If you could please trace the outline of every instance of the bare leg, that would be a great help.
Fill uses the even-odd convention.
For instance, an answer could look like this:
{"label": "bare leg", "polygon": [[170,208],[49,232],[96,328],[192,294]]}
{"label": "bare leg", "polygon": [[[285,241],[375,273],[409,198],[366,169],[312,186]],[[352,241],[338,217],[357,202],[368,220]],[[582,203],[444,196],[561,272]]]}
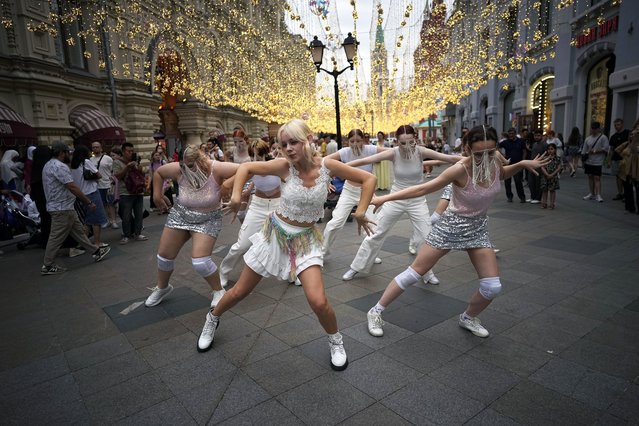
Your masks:
{"label": "bare leg", "polygon": [[250,294],[262,278],[262,276],[258,274],[249,267],[245,266],[236,284],[229,290],[225,294],[212,311],[214,316],[220,316],[234,306],[240,301]]}
{"label": "bare leg", "polygon": [[[189,231],[174,229],[165,227],[163,230],[158,249],[158,255],[166,259],[172,260],[176,258],[183,245],[189,240],[190,236]],[[173,271],[163,271],[158,269],[157,280],[156,284],[158,288],[163,289],[167,287]]]}
{"label": "bare leg", "polygon": [[329,334],[334,334],[338,332],[337,322],[335,313],[332,307],[326,297],[320,266],[314,265],[301,272],[298,277],[302,283],[302,287],[306,296],[310,307],[312,308],[324,330]]}
{"label": "bare leg", "polygon": [[[412,269],[416,271],[419,275],[423,275],[435,265],[439,259],[449,252],[451,250],[442,250],[434,248],[427,244],[423,244],[416,258],[411,265]],[[379,302],[382,306],[387,307],[399,296],[404,292],[398,285],[394,278],[389,284],[381,297]]]}
{"label": "bare leg", "polygon": [[550,204],[554,209],[556,196],[556,191],[550,191]]}
{"label": "bare leg", "polygon": [[600,181],[600,177],[598,176],[592,176],[593,180],[593,194],[596,195],[601,195]]}
{"label": "bare leg", "polygon": [[[191,232],[192,241],[192,258],[208,257],[212,253],[216,240],[216,238],[206,234]],[[223,289],[220,283],[219,270],[216,270],[214,273],[204,278],[211,288],[213,290],[217,291]]]}
{"label": "bare leg", "polygon": [[100,247],[101,243],[101,225],[92,225],[93,232],[94,238],[94,244],[99,247]]}
{"label": "bare leg", "polygon": [[[469,249],[468,252],[469,257],[478,274],[479,278],[497,277],[499,273],[496,257],[492,249],[487,248]],[[484,298],[477,290],[471,298],[465,312],[469,317],[474,317],[480,314],[492,301],[492,300]]]}

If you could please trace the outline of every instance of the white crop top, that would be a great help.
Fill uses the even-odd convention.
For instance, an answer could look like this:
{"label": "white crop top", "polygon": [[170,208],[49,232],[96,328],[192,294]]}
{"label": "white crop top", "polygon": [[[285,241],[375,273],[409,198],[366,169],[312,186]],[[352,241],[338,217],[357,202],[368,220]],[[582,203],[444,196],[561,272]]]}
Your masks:
{"label": "white crop top", "polygon": [[331,181],[330,172],[324,165],[324,159],[322,159],[321,167],[319,171],[319,175],[313,187],[308,188],[304,186],[297,170],[292,164],[289,169],[289,175],[281,186],[281,203],[277,210],[278,214],[297,222],[310,223],[314,223],[324,216],[324,204],[327,198],[328,190],[328,183]]}
{"label": "white crop top", "polygon": [[272,192],[280,187],[281,181],[279,176],[270,175],[262,176],[258,175],[254,175],[252,178],[254,185],[255,190],[265,193],[269,193]]}
{"label": "white crop top", "polygon": [[[338,151],[342,162],[345,163],[359,159],[365,158],[377,153],[377,147],[374,145],[365,145],[362,147],[362,151],[359,156],[355,156],[351,148],[349,147],[343,148]],[[357,167],[372,174],[373,164],[368,164]]]}

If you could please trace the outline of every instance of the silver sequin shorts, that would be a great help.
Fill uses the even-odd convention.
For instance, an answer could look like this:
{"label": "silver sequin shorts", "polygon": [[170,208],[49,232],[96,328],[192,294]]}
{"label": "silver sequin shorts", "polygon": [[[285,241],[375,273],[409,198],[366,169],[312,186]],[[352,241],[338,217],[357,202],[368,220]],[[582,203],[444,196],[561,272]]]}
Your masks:
{"label": "silver sequin shorts", "polygon": [[431,231],[426,239],[426,243],[437,249],[464,250],[475,248],[492,248],[487,229],[488,216],[467,217],[458,215],[448,210],[446,210],[439,220],[433,226]]}
{"label": "silver sequin shorts", "polygon": [[223,215],[221,209],[206,212],[202,212],[188,209],[177,202],[171,209],[167,218],[166,227],[174,229],[180,229],[205,234],[217,238],[221,231],[222,227],[222,219]]}

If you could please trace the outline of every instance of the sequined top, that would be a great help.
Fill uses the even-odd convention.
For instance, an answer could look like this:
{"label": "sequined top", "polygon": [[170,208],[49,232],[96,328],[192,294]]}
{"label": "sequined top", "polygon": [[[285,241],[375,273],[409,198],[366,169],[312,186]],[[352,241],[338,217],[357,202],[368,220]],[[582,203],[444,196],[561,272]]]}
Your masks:
{"label": "sequined top", "polygon": [[328,185],[331,180],[330,171],[324,166],[324,159],[322,159],[319,175],[312,187],[305,187],[297,169],[292,164],[289,169],[289,175],[281,186],[281,203],[277,210],[279,215],[300,223],[313,223],[324,216],[324,204],[327,198],[328,190]]}
{"label": "sequined top", "polygon": [[178,203],[189,209],[201,211],[212,211],[220,208],[220,187],[213,177],[213,173],[211,170],[211,174],[205,184],[205,185],[198,189],[192,187],[186,178],[182,175],[178,178],[179,190]]}
{"label": "sequined top", "polygon": [[492,183],[487,187],[473,184],[472,179],[466,167],[460,163],[456,163],[458,167],[463,167],[468,176],[467,183],[463,188],[453,184],[452,198],[449,206],[449,210],[461,216],[470,217],[486,215],[488,209],[497,195],[500,191],[500,166],[493,160],[493,173],[494,177]]}

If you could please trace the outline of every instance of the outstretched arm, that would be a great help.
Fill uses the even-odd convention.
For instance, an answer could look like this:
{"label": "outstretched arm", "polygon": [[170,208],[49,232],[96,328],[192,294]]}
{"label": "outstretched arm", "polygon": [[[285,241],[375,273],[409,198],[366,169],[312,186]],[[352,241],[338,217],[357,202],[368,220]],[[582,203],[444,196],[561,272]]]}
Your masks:
{"label": "outstretched arm", "polygon": [[421,155],[422,160],[427,159],[439,160],[444,162],[453,164],[461,160],[463,157],[456,155],[451,155],[440,153],[431,149],[423,147],[419,147],[419,151]]}
{"label": "outstretched arm", "polygon": [[461,175],[465,173],[461,166],[447,168],[443,173],[433,180],[398,191],[389,193],[389,194],[374,198],[371,203],[376,206],[375,211],[378,211],[381,206],[386,202],[396,200],[415,198],[434,192],[459,179]]}
{"label": "outstretched arm", "polygon": [[541,155],[537,155],[534,159],[528,160],[523,160],[517,163],[505,166],[502,167],[502,172],[501,179],[506,179],[511,178],[515,174],[521,170],[525,168],[529,170],[536,175],[540,174],[535,170],[546,165],[550,162],[550,158],[545,154]]}
{"label": "outstretched arm", "polygon": [[367,157],[351,161],[346,164],[352,167],[357,167],[369,164],[380,162],[386,160],[392,161],[394,157],[394,153],[393,149],[384,149],[384,151],[378,153]]}

